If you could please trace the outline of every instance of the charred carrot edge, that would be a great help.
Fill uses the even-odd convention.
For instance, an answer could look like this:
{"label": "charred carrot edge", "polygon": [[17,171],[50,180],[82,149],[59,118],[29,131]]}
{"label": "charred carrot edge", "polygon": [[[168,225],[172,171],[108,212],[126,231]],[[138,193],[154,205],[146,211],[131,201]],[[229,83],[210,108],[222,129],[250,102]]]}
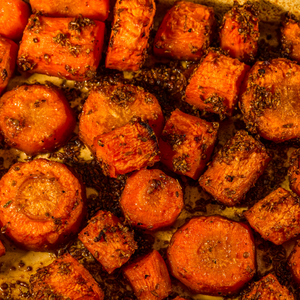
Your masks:
{"label": "charred carrot edge", "polygon": [[300,284],[300,240],[298,240],[293,249],[288,259],[288,262],[289,268],[293,276],[294,281],[298,284]]}
{"label": "charred carrot edge", "polygon": [[29,250],[42,251],[57,247],[61,243],[66,242],[71,238],[79,231],[82,221],[85,217],[86,209],[85,191],[79,180],[74,176],[73,172],[63,164],[42,159],[37,159],[30,162],[14,164],[2,178],[0,182],[1,197],[0,198],[0,222],[5,231],[5,234],[18,245]]}
{"label": "charred carrot edge", "polygon": [[6,251],[6,250],[2,242],[0,240],[0,257],[4,255],[5,255]]}

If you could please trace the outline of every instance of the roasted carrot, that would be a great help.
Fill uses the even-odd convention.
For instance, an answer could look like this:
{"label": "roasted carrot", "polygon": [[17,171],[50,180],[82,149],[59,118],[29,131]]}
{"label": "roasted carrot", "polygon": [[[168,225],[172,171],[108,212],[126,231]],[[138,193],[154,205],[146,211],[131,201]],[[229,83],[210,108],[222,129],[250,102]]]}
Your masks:
{"label": "roasted carrot", "polygon": [[139,300],[161,300],[165,298],[170,294],[171,290],[171,282],[166,264],[161,256],[158,251],[154,250],[151,253],[141,258],[130,265],[124,268],[124,275],[129,281],[133,289],[136,296]]}
{"label": "roasted carrot", "polygon": [[282,188],[278,188],[263,199],[258,202],[251,208],[244,213],[244,214],[250,225],[254,229],[266,240],[270,241],[277,245],[280,245],[294,237],[300,233],[300,202],[295,198],[286,190]]}
{"label": "roasted carrot", "polygon": [[271,158],[263,144],[252,137],[245,131],[238,131],[224,146],[214,157],[206,172],[200,177],[199,182],[200,186],[217,200],[228,206],[234,206],[242,199],[248,191],[255,183],[259,177],[263,173]]}
{"label": "roasted carrot", "polygon": [[80,0],[49,0],[45,1],[35,0],[29,0],[34,13],[40,12],[44,15],[52,17],[76,17],[81,14],[84,17],[96,20],[103,21],[107,19],[109,11],[109,0],[88,0],[84,1]]}
{"label": "roasted carrot", "polygon": [[174,223],[184,206],[182,189],[179,183],[174,179],[168,176],[162,171],[155,169],[148,170],[144,169],[137,172],[128,178],[120,200],[121,207],[125,216],[129,221],[133,225],[144,229],[153,230],[172,225]]}
{"label": "roasted carrot", "polygon": [[296,149],[291,155],[290,160],[290,166],[288,172],[289,179],[290,185],[291,190],[297,194],[299,197],[300,195],[300,159],[299,161],[300,155],[300,149]]}
{"label": "roasted carrot", "polygon": [[161,162],[165,164],[168,168],[178,174],[185,175],[197,180],[208,162],[212,153],[217,136],[218,123],[210,123],[197,117],[191,116],[176,109],[172,114],[165,126],[160,140]]}
{"label": "roasted carrot", "polygon": [[4,94],[0,100],[0,127],[6,141],[10,146],[21,150],[31,155],[39,153],[52,151],[66,142],[69,138],[75,127],[76,121],[72,110],[63,93],[55,87],[40,85],[35,85],[24,85],[16,88]]}
{"label": "roasted carrot", "polygon": [[186,299],[179,296],[177,296],[177,297],[172,300],[186,300]]}
{"label": "roasted carrot", "polygon": [[85,299],[94,300],[103,300],[105,295],[90,273],[75,259],[69,254],[65,254],[65,255],[57,259],[49,265],[38,269],[37,273],[36,273],[30,277],[30,282],[33,294],[33,299],[39,300],[54,299],[60,299],[81,300]]}
{"label": "roasted carrot", "polygon": [[4,255],[5,255],[6,251],[6,250],[2,242],[0,240],[0,257]]}
{"label": "roasted carrot", "polygon": [[163,127],[164,119],[162,111],[159,103],[155,96],[145,91],[141,88],[133,85],[126,85],[119,83],[115,85],[111,85],[107,83],[103,83],[103,86],[97,90],[90,93],[83,107],[79,124],[79,136],[84,143],[92,149],[93,139],[97,136],[111,131],[125,125],[134,117],[139,117],[142,121],[147,121],[154,131],[157,137],[159,137]]}
{"label": "roasted carrot", "polygon": [[80,81],[87,80],[93,78],[100,61],[102,51],[104,32],[105,26],[103,22],[93,20],[80,16],[76,18],[57,18],[43,17],[37,14],[31,16],[24,32],[18,55],[18,65],[20,71],[31,73],[40,73]]}
{"label": "roasted carrot", "polygon": [[190,79],[186,91],[186,102],[191,104],[202,110],[219,114],[221,119],[224,119],[226,115],[231,116],[234,108],[237,102],[241,84],[246,74],[250,69],[250,67],[236,59],[233,59],[225,55],[220,51],[215,51],[211,50],[195,70]]}
{"label": "roasted carrot", "polygon": [[131,256],[137,248],[137,244],[134,240],[133,234],[128,227],[123,226],[119,219],[109,212],[99,211],[89,222],[89,224],[79,233],[78,237],[84,245],[92,254],[108,273],[112,273],[115,269],[119,268],[130,259]]}
{"label": "roasted carrot", "polygon": [[155,0],[117,0],[114,9],[114,18],[112,26],[111,34],[107,52],[105,64],[106,68],[115,69],[122,71],[138,71],[142,66],[146,57],[149,36],[153,21],[156,9]]}
{"label": "roasted carrot", "polygon": [[224,15],[223,22],[220,29],[220,45],[223,50],[229,51],[229,53],[233,58],[237,58],[244,62],[250,62],[254,60],[258,50],[258,40],[260,36],[259,29],[259,12],[257,4],[247,2],[243,5],[239,5],[238,1],[234,1],[234,5],[232,9]]}
{"label": "roasted carrot", "polygon": [[276,142],[282,142],[300,137],[300,107],[298,104],[298,95],[300,91],[300,66],[286,59],[280,58],[264,62],[257,62],[252,68],[246,77],[243,84],[240,105],[247,128],[253,133],[258,133],[266,139]]}
{"label": "roasted carrot", "polygon": [[17,163],[13,165],[0,181],[0,221],[1,225],[5,230],[5,234],[21,247],[29,250],[42,251],[57,247],[59,244],[67,241],[78,232],[82,221],[85,217],[85,191],[80,182],[69,168],[62,164],[57,162],[53,162],[43,159],[37,159],[32,161],[24,163]]}
{"label": "roasted carrot", "polygon": [[289,267],[294,279],[297,284],[300,284],[300,240],[298,240],[293,249],[289,257]]}
{"label": "roasted carrot", "polygon": [[154,42],[154,54],[160,57],[164,57],[181,60],[199,60],[212,41],[213,31],[215,24],[214,12],[213,8],[190,2],[184,1],[179,1],[167,12],[156,34]]}

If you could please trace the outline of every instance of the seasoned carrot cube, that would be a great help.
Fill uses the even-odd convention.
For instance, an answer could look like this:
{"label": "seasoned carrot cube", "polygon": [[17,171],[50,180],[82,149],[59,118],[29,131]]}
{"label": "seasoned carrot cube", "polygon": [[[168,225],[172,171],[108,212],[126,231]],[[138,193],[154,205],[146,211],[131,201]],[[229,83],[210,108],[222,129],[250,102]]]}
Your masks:
{"label": "seasoned carrot cube", "polygon": [[296,236],[300,233],[300,202],[292,196],[288,191],[282,188],[278,188],[263,199],[258,202],[251,208],[247,211],[244,214],[250,225],[254,229],[266,240],[270,241],[277,245],[280,245],[292,238]]}
{"label": "seasoned carrot cube", "polygon": [[115,69],[122,71],[138,71],[142,66],[146,57],[149,36],[153,21],[156,9],[155,0],[146,0],[142,1],[138,0],[123,0],[121,1],[116,1],[114,12],[114,18],[107,53],[105,64],[106,68]]}
{"label": "seasoned carrot cube", "polygon": [[299,162],[300,154],[300,149],[298,149],[294,151],[291,156],[290,159],[291,164],[289,169],[288,172],[289,177],[290,185],[291,190],[297,194],[299,197],[300,195],[300,160]]}
{"label": "seasoned carrot cube", "polygon": [[100,61],[102,51],[104,32],[105,26],[103,22],[91,20],[80,16],[76,18],[58,18],[42,17],[37,14],[31,16],[24,32],[18,55],[18,64],[20,71],[32,73],[40,73],[80,81],[87,80],[93,78]]}
{"label": "seasoned carrot cube", "polygon": [[38,269],[37,273],[30,277],[30,282],[33,293],[33,299],[45,300],[48,299],[66,299],[75,300],[79,299],[100,300],[104,300],[104,294],[90,273],[69,254],[65,254],[65,255],[57,259],[48,266]]}
{"label": "seasoned carrot cube", "polygon": [[222,54],[218,51],[210,51],[205,58],[199,65],[191,77],[188,85],[186,89],[186,101],[200,109],[219,114],[222,120],[227,115],[231,116],[234,108],[237,102],[241,84],[246,74],[250,69],[250,67],[236,59],[231,58]]}
{"label": "seasoned carrot cube", "polygon": [[153,130],[147,123],[137,120],[108,133],[97,136],[94,140],[94,148],[97,160],[100,162],[105,175],[116,178],[119,174],[125,174],[132,171],[140,169],[147,166],[151,166],[160,160],[159,155],[159,150],[157,140]]}
{"label": "seasoned carrot cube", "polygon": [[215,23],[214,12],[213,8],[190,2],[184,1],[179,1],[167,12],[156,34],[154,42],[154,54],[158,56],[181,60],[199,60],[205,51],[209,46],[212,40],[213,31]]}
{"label": "seasoned carrot cube", "polygon": [[206,172],[200,177],[199,182],[200,186],[217,200],[228,206],[234,206],[242,199],[250,188],[254,185],[258,178],[264,171],[271,159],[262,143],[249,136],[246,131],[238,131],[235,136],[228,141],[225,145],[214,157]]}
{"label": "seasoned carrot cube", "polygon": [[134,117],[138,117],[145,121],[147,120],[149,124],[154,131],[157,137],[159,137],[163,128],[164,118],[160,105],[155,96],[145,91],[141,88],[133,85],[126,85],[119,83],[115,85],[106,84],[104,83],[102,87],[90,93],[83,107],[79,124],[79,135],[82,141],[88,146],[92,148],[94,138],[99,135],[106,133],[125,125]]}
{"label": "seasoned carrot cube", "polygon": [[251,289],[248,293],[243,296],[242,300],[262,299],[275,300],[294,300],[294,297],[290,291],[284,286],[280,284],[275,276],[271,274],[266,275],[268,276],[263,277],[260,281],[256,282],[253,284]]}
{"label": "seasoned carrot cube", "polygon": [[107,19],[109,11],[109,0],[84,0],[86,1],[78,0],[29,0],[34,13],[40,12],[44,15],[52,17],[76,17],[80,14],[85,17],[88,18],[101,21],[105,21]]}
{"label": "seasoned carrot cube", "polygon": [[108,273],[112,273],[115,269],[120,267],[129,260],[131,256],[137,248],[136,242],[134,240],[133,234],[128,227],[123,226],[118,218],[109,212],[99,211],[89,222],[89,224],[80,232],[78,237],[87,248]]}
{"label": "seasoned carrot cube", "polygon": [[184,113],[176,109],[172,114],[165,126],[160,140],[161,162],[165,164],[168,168],[178,174],[185,175],[197,180],[208,162],[212,153],[217,136],[218,123],[211,123],[196,117]]}
{"label": "seasoned carrot cube", "polygon": [[169,275],[168,270],[164,261],[158,251],[154,250],[151,253],[141,258],[124,269],[124,275],[129,281],[133,289],[136,296],[139,300],[161,300],[165,298],[170,294],[171,290],[171,281]]}
{"label": "seasoned carrot cube", "polygon": [[219,35],[220,35],[220,45],[223,50],[229,51],[229,53],[233,58],[237,58],[244,62],[248,62],[253,61],[257,53],[258,47],[258,40],[260,35],[259,30],[259,11],[257,5],[248,2],[243,5],[239,5],[236,0],[232,9],[228,12],[224,16]]}
{"label": "seasoned carrot cube", "polygon": [[2,242],[0,240],[0,256],[6,255],[5,254],[6,250]]}
{"label": "seasoned carrot cube", "polygon": [[289,264],[290,270],[296,283],[299,284],[300,284],[300,240],[298,240],[293,250],[290,255],[289,260]]}

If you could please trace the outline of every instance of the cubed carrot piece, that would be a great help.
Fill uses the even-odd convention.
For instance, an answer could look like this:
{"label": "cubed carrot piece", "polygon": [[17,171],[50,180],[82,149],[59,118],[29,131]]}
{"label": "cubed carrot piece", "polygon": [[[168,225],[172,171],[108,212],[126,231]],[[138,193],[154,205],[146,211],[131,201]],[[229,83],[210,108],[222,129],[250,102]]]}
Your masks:
{"label": "cubed carrot piece", "polygon": [[124,268],[124,275],[129,281],[133,289],[136,296],[139,300],[161,300],[167,297],[171,292],[171,281],[169,275],[168,270],[164,261],[158,251],[153,250],[150,254],[146,255],[130,265]]}
{"label": "cubed carrot piece", "polygon": [[155,0],[149,0],[142,1],[138,0],[123,0],[121,1],[117,1],[114,10],[114,18],[112,26],[111,34],[106,57],[105,66],[110,69],[116,69],[122,71],[138,71],[142,66],[146,57],[149,36],[153,21],[156,9]]}
{"label": "cubed carrot piece", "polygon": [[299,286],[300,282],[300,240],[298,240],[293,249],[289,257],[289,267],[295,281]]}
{"label": "cubed carrot piece", "polygon": [[258,202],[251,208],[244,213],[244,214],[250,225],[254,229],[266,240],[270,241],[277,245],[280,245],[294,237],[300,233],[300,202],[295,198],[286,190],[282,188],[278,188],[263,199]]}
{"label": "cubed carrot piece", "polygon": [[199,60],[202,56],[204,52],[211,44],[215,22],[214,12],[213,8],[190,2],[184,1],[179,1],[167,12],[156,34],[154,42],[154,54],[157,56],[180,60]]}
{"label": "cubed carrot piece", "polygon": [[84,0],[86,1],[78,0],[30,0],[31,7],[34,13],[40,12],[44,15],[52,17],[76,17],[81,14],[84,17],[96,20],[103,21],[107,19],[109,11],[109,0]]}
{"label": "cubed carrot piece", "polygon": [[56,18],[44,17],[37,14],[31,16],[24,32],[19,51],[17,63],[20,71],[31,73],[40,73],[80,81],[88,80],[94,77],[101,58],[105,26],[103,22],[93,20],[80,16],[76,18]]}
{"label": "cubed carrot piece", "polygon": [[79,233],[78,237],[95,258],[103,267],[108,273],[112,273],[115,269],[119,268],[130,259],[131,256],[137,247],[133,234],[128,227],[123,226],[119,219],[109,212],[99,211],[89,222],[89,224]]}
{"label": "cubed carrot piece", "polygon": [[260,36],[259,29],[259,11],[257,5],[249,2],[247,2],[243,5],[239,5],[239,4],[236,0],[232,9],[224,15],[223,22],[221,26],[219,34],[220,38],[220,45],[223,50],[228,51],[231,56],[240,60],[244,62],[250,62],[254,60],[258,50],[258,40]]}
{"label": "cubed carrot piece", "polygon": [[65,254],[65,255],[57,259],[49,265],[38,269],[37,273],[31,275],[30,279],[33,295],[32,294],[33,299],[38,299],[42,300],[51,299],[66,299],[75,300],[79,299],[100,300],[104,300],[104,293],[92,276],[80,263],[69,254]]}
{"label": "cubed carrot piece", "polygon": [[2,242],[0,240],[0,257],[4,255],[5,255],[6,251],[6,250]]}
{"label": "cubed carrot piece", "polygon": [[151,166],[160,160],[157,139],[152,128],[146,123],[138,120],[129,123],[111,132],[97,136],[94,140],[94,145],[93,145],[96,155],[96,157],[100,164],[105,175],[116,178],[118,175],[125,174],[132,171],[140,169],[147,166]]}
{"label": "cubed carrot piece", "polygon": [[200,177],[199,182],[200,186],[217,200],[228,206],[233,206],[240,202],[248,191],[262,174],[267,166],[271,158],[263,144],[252,137],[245,131],[238,131],[224,146],[214,157],[212,162],[204,174]]}
{"label": "cubed carrot piece", "polygon": [[0,21],[0,35],[13,40],[18,41],[22,38],[23,31],[28,21],[30,14],[30,9],[28,4],[21,0],[1,0]]}
{"label": "cubed carrot piece", "polygon": [[231,116],[238,99],[241,84],[246,74],[250,69],[250,67],[236,59],[234,59],[224,55],[219,51],[210,51],[191,76],[189,83],[186,89],[186,102],[187,102],[202,110],[214,113],[219,114],[221,119],[224,119],[226,115]]}
{"label": "cubed carrot piece", "polygon": [[9,81],[13,75],[15,69],[16,59],[17,59],[18,45],[12,41],[8,39],[4,38],[0,36],[0,95],[4,91]]}
{"label": "cubed carrot piece", "polygon": [[184,113],[177,109],[171,114],[171,116],[165,126],[160,140],[161,162],[165,164],[168,168],[178,174],[185,175],[197,180],[204,169],[211,156],[217,137],[218,123],[211,123],[196,117]]}
{"label": "cubed carrot piece", "polygon": [[292,191],[296,193],[299,197],[300,195],[300,153],[300,149],[296,149],[291,155],[290,158],[290,166],[288,171],[290,187]]}

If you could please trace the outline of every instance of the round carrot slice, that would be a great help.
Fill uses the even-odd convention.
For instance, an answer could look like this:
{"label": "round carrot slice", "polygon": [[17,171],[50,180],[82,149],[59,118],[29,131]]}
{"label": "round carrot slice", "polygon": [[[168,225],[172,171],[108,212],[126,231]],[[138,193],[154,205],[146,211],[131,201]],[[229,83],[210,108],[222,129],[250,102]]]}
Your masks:
{"label": "round carrot slice", "polygon": [[213,295],[227,295],[236,292],[247,282],[252,278],[255,272],[255,250],[254,241],[250,230],[246,225],[217,216],[212,216],[208,217],[203,217],[193,218],[174,234],[167,252],[168,259],[172,274],[189,288],[198,293]]}
{"label": "round carrot slice", "polygon": [[4,94],[0,100],[0,126],[6,141],[9,145],[25,152],[31,155],[43,152],[49,152],[60,146],[67,141],[75,127],[76,121],[70,106],[62,92],[53,87],[41,85],[24,85],[17,88]]}
{"label": "round carrot slice", "polygon": [[153,230],[172,225],[174,223],[184,206],[182,189],[178,181],[168,176],[162,171],[155,169],[148,170],[144,169],[135,173],[127,180],[126,185],[121,197],[120,203],[124,214],[129,221],[134,225],[144,229]]}
{"label": "round carrot slice", "polygon": [[39,159],[24,163],[17,163],[11,167],[9,171],[3,176],[0,182],[0,223],[5,229],[5,233],[9,237],[17,244],[26,249],[33,250],[46,250],[54,247],[61,243],[66,241],[79,231],[81,223],[85,216],[85,194],[80,182],[66,166],[60,163],[50,161],[43,159]]}

